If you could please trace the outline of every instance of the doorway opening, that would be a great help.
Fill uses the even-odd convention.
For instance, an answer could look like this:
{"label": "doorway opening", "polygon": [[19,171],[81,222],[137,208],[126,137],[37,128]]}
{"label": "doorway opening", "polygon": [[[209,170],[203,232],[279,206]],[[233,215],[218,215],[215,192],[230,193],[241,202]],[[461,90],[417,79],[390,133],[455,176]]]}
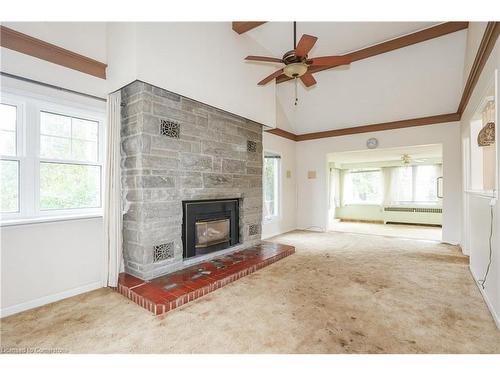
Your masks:
{"label": "doorway opening", "polygon": [[443,164],[441,144],[426,145],[335,153],[328,154],[329,180],[329,198],[328,230],[333,231],[390,236],[406,238],[441,241],[442,237]]}

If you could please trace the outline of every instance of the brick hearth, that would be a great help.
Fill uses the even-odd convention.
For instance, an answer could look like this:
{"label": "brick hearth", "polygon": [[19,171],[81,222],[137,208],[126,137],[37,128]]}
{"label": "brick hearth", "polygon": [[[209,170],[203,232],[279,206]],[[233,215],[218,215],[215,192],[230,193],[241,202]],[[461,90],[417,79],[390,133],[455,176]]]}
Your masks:
{"label": "brick hearth", "polygon": [[120,274],[117,290],[123,295],[156,315],[162,314],[203,296],[238,279],[254,272],[294,253],[295,247],[267,242],[262,242],[258,244],[190,267],[177,272],[153,279],[149,281],[145,281],[125,273]]}

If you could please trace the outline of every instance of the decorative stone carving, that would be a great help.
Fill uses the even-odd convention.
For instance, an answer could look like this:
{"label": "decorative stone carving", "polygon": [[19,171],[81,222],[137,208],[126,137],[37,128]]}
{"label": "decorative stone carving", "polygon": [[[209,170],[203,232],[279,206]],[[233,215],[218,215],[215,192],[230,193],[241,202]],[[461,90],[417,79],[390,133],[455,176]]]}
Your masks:
{"label": "decorative stone carving", "polygon": [[177,123],[172,121],[162,119],[161,121],[160,119],[160,134],[166,136],[173,138],[179,138],[180,136],[180,124]]}
{"label": "decorative stone carving", "polygon": [[247,151],[250,152],[256,152],[257,150],[257,143],[253,141],[249,140],[247,142]]}
{"label": "decorative stone carving", "polygon": [[161,262],[162,261],[173,258],[174,256],[174,243],[172,242],[154,246],[153,253],[153,263]]}

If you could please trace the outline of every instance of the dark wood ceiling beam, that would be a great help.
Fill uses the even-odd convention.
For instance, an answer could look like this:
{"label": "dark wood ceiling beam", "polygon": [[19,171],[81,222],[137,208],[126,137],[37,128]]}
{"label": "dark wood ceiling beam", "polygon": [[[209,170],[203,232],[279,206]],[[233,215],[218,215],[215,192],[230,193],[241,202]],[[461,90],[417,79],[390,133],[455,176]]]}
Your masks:
{"label": "dark wood ceiling beam", "polygon": [[296,141],[302,141],[324,138],[371,132],[399,129],[403,128],[421,126],[456,121],[460,121],[460,116],[456,113],[449,114],[437,115],[432,116],[389,122],[353,127],[337,129],[327,131],[303,134],[296,135]]}
{"label": "dark wood ceiling beam", "polygon": [[[468,22],[447,22],[432,27],[409,34],[371,46],[343,55],[348,58],[353,62],[361,60],[419,43],[451,33],[466,29],[468,26]],[[314,73],[332,68],[339,65],[332,65],[330,66],[322,66],[312,67],[309,72]],[[275,81],[278,83],[284,82],[292,79],[286,76],[285,76],[281,76]]]}
{"label": "dark wood ceiling beam", "polygon": [[236,33],[241,34],[242,34],[259,26],[267,22],[267,21],[260,22],[254,21],[247,21],[245,22],[232,22],[232,28]]}
{"label": "dark wood ceiling beam", "polygon": [[106,79],[106,64],[71,51],[19,32],[4,26],[0,26],[0,46],[56,64],[88,74],[102,79]]}
{"label": "dark wood ceiling beam", "polygon": [[487,26],[484,33],[474,61],[469,74],[458,108],[457,113],[462,114],[466,108],[473,91],[479,79],[481,73],[495,45],[500,33],[500,22],[488,22]]}
{"label": "dark wood ceiling beam", "polygon": [[297,137],[296,135],[292,133],[279,128],[273,128],[275,129],[268,130],[265,132],[286,138],[293,141],[297,141]]}
{"label": "dark wood ceiling beam", "polygon": [[398,129],[412,127],[422,126],[442,123],[460,121],[460,114],[456,113],[447,114],[437,115],[411,119],[388,122],[345,128],[331,130],[319,132],[300,134],[297,135],[278,128],[266,131],[269,133],[283,137],[295,141],[303,141],[341,136],[364,133]]}

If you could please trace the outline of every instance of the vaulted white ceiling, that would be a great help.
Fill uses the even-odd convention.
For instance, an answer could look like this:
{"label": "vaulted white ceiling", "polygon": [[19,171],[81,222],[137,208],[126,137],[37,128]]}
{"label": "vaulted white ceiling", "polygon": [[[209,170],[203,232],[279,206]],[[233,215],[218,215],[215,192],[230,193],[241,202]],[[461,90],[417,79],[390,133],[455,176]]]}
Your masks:
{"label": "vaulted white ceiling", "polygon": [[[277,127],[299,134],[442,114],[456,112],[461,94],[467,30],[463,30],[366,59],[354,62],[348,67],[341,67],[316,73],[317,84],[308,89],[298,82],[299,106],[294,106],[295,82],[290,81],[277,85]],[[319,37],[309,56],[343,54],[426,28],[437,24],[418,22],[340,22],[302,23],[297,23],[297,40],[305,33]],[[293,47],[293,23],[270,22],[250,31],[246,37],[251,38],[270,51],[271,56],[280,57]],[[268,67],[262,67],[262,78],[270,73]]]}

